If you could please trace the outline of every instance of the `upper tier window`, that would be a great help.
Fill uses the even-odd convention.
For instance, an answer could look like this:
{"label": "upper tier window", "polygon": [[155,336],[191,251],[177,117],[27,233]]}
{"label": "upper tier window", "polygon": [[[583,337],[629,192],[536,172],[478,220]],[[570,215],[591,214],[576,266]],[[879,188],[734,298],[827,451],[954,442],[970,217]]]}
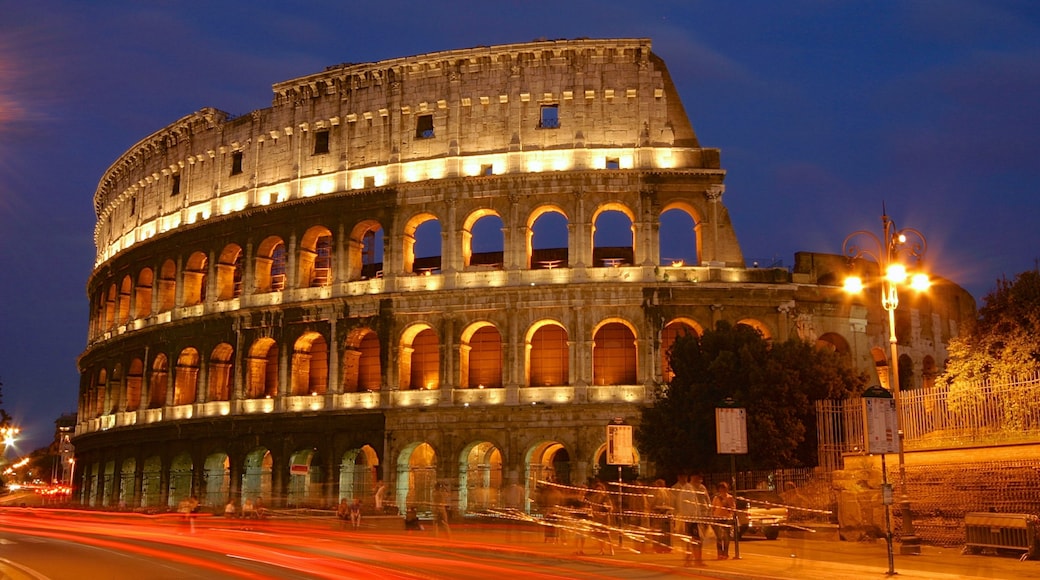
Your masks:
{"label": "upper tier window", "polygon": [[314,133],[314,145],[313,154],[316,155],[329,153],[329,130],[319,130]]}
{"label": "upper tier window", "polygon": [[417,116],[416,134],[416,138],[422,139],[433,138],[434,136],[433,114],[427,114]]}
{"label": "upper tier window", "polygon": [[242,165],[243,153],[240,151],[236,151],[232,153],[231,175],[235,175],[243,173]]}
{"label": "upper tier window", "polygon": [[542,105],[540,109],[540,121],[538,127],[544,129],[554,129],[560,127],[558,104],[552,104],[550,105]]}

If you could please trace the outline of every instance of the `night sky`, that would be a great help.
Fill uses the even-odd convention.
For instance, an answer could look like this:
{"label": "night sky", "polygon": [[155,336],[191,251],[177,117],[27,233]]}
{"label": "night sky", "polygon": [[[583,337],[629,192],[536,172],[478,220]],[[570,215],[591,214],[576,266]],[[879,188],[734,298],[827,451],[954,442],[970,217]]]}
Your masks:
{"label": "night sky", "polygon": [[915,227],[927,236],[929,269],[969,289],[980,303],[998,280],[1035,267],[1040,247],[1040,6],[1028,1],[658,1],[375,2],[366,7],[350,1],[189,1],[8,1],[0,3],[0,373],[4,407],[24,430],[19,452],[48,444],[59,415],[75,411],[78,383],[76,359],[85,347],[88,309],[85,287],[94,259],[92,198],[102,173],[140,139],[205,106],[240,115],[272,104],[271,85],[345,62],[369,62],[443,50],[556,38],[648,37],[667,64],[702,146],[720,148],[727,175],[725,197],[747,262],[792,264],[795,251],[840,252],[844,237],[856,229],[880,230],[883,203],[899,227]]}

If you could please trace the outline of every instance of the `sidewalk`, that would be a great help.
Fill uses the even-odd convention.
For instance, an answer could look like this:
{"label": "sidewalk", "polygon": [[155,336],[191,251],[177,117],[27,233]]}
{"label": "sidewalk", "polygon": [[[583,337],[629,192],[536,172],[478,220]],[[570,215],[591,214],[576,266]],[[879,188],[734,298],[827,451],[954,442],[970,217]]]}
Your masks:
{"label": "sidewalk", "polygon": [[[675,575],[727,579],[747,579],[852,580],[897,578],[906,580],[1003,579],[1040,580],[1040,561],[1019,561],[1016,557],[995,555],[962,555],[960,549],[923,546],[920,555],[900,556],[898,543],[894,547],[893,564],[894,576],[890,576],[887,545],[883,540],[872,542],[848,542],[820,534],[781,533],[781,540],[748,539],[740,543],[740,559],[733,559],[733,545],[728,560],[717,560],[714,544],[710,537],[703,550],[705,565],[701,567],[683,567],[683,554],[677,549],[670,553],[637,553],[627,539],[623,548],[615,548],[615,555],[598,555],[598,541],[586,539],[583,556],[575,555],[576,543],[572,537],[564,543],[547,543],[542,528],[529,524],[501,525],[460,522],[452,524],[452,542],[480,544],[484,549],[500,548],[568,558],[580,558],[608,565],[636,567],[660,572],[660,577]],[[397,517],[376,523],[371,517],[366,523],[389,531],[399,525]]]}

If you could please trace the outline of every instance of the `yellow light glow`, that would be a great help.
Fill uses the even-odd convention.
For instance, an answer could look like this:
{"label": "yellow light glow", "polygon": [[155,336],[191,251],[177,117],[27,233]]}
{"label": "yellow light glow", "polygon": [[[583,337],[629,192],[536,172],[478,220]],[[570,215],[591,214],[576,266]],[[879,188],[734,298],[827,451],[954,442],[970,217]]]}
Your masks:
{"label": "yellow light glow", "polygon": [[886,274],[886,279],[891,282],[897,284],[901,284],[907,280],[908,274],[905,266],[897,263],[895,264],[890,264],[887,269]]}
{"label": "yellow light glow", "polygon": [[857,276],[848,276],[844,281],[844,290],[849,293],[859,293],[863,291],[864,286],[863,282],[861,278]]}
{"label": "yellow light glow", "polygon": [[528,170],[534,173],[538,173],[543,171],[543,163],[539,160],[531,159],[528,163]]}
{"label": "yellow light glow", "polygon": [[917,291],[925,291],[931,286],[931,282],[927,274],[920,273],[912,275],[910,284],[911,288]]}

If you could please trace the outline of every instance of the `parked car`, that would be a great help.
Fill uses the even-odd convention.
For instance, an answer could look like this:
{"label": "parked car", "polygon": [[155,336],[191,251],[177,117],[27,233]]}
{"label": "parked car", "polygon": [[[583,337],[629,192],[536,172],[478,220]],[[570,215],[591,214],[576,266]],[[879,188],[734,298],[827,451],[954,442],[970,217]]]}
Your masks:
{"label": "parked car", "polygon": [[773,490],[756,489],[735,492],[740,528],[739,532],[742,538],[746,533],[762,534],[767,540],[774,540],[778,538],[781,528],[788,522],[788,511],[779,495]]}

